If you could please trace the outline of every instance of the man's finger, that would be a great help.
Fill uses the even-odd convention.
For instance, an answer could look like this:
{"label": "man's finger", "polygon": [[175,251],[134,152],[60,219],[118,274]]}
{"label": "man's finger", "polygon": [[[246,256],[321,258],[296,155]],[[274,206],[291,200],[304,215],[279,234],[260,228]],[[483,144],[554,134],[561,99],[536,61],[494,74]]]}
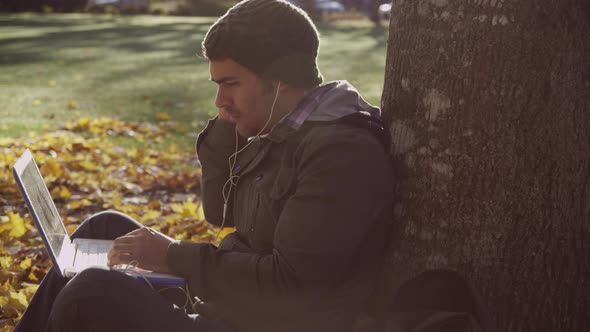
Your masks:
{"label": "man's finger", "polygon": [[116,246],[114,245],[109,251],[106,258],[110,259],[114,257],[121,256],[121,255],[130,254],[134,255],[135,252],[135,255],[137,250],[136,250],[134,246],[128,245],[120,245]]}
{"label": "man's finger", "polygon": [[113,243],[112,248],[111,246],[110,252],[124,253],[125,252],[132,252],[135,247],[136,249],[136,246],[132,244],[124,243]]}
{"label": "man's finger", "polygon": [[120,238],[122,238],[130,236],[138,236],[136,235],[140,234],[145,231],[145,227],[141,227],[133,230],[119,237]]}
{"label": "man's finger", "polygon": [[146,231],[148,229],[145,227],[141,227],[136,229],[132,231],[131,231],[125,235],[132,235],[139,234]]}
{"label": "man's finger", "polygon": [[129,253],[123,253],[125,254],[115,255],[109,258],[107,264],[110,267],[121,264],[127,264],[135,260],[133,254]]}
{"label": "man's finger", "polygon": [[140,236],[141,235],[125,235],[123,236],[122,236],[113,240],[113,246],[117,244],[131,244],[135,243]]}

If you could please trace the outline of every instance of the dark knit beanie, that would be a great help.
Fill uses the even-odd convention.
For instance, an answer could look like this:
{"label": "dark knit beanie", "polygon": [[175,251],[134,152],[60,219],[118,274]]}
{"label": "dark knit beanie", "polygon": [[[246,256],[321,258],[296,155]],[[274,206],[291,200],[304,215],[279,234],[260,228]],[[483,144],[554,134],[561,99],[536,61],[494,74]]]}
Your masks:
{"label": "dark knit beanie", "polygon": [[319,35],[313,23],[304,11],[285,1],[279,0],[245,0],[232,7],[226,14],[218,19],[210,28],[202,44],[203,55],[208,59],[213,61],[228,58],[258,74],[264,78],[280,80],[294,87],[309,87],[316,86],[322,83],[323,79],[317,65],[317,58],[319,46]]}

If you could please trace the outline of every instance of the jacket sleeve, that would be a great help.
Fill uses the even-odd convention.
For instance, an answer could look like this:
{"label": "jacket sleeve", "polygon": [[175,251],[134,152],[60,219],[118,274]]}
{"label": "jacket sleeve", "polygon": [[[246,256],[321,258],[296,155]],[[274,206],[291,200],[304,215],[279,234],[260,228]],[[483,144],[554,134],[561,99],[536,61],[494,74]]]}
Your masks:
{"label": "jacket sleeve", "polygon": [[228,302],[251,306],[255,304],[271,311],[274,304],[284,301],[289,295],[312,289],[327,289],[335,287],[345,278],[349,278],[361,246],[372,240],[372,230],[384,209],[390,209],[393,194],[391,161],[375,138],[363,131],[344,128],[340,131],[331,131],[329,135],[317,136],[303,150],[298,164],[296,191],[288,199],[281,214],[275,232],[273,253],[265,255],[227,251],[206,243],[175,242],[169,246],[167,260],[172,271],[187,278],[192,292],[207,299],[223,299]]}
{"label": "jacket sleeve", "polygon": [[[207,127],[198,135],[196,146],[198,157],[202,167],[201,190],[201,195],[205,216],[207,221],[218,226],[221,226],[224,206],[224,201],[222,191],[224,185],[229,178],[229,157],[236,151],[236,140],[235,125],[228,122],[219,120],[216,118],[209,121]],[[233,226],[233,218],[231,214],[231,209],[228,208],[225,226]],[[245,141],[243,137],[238,136],[238,145],[243,146]]]}

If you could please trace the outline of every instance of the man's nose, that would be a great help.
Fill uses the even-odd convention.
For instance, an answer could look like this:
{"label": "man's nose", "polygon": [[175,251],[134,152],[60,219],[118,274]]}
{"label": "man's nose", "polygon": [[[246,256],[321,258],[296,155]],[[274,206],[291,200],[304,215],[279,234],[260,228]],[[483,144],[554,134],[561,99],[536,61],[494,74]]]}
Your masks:
{"label": "man's nose", "polygon": [[231,99],[225,91],[221,88],[220,87],[217,91],[216,99],[215,100],[215,104],[216,108],[221,109],[225,109],[231,106]]}

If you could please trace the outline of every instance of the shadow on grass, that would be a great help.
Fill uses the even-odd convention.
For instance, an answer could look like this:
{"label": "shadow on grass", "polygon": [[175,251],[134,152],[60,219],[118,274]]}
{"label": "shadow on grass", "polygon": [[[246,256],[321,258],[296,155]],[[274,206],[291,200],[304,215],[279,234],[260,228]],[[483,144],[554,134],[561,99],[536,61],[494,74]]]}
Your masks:
{"label": "shadow on grass", "polygon": [[[141,53],[159,52],[166,51],[170,58],[179,57],[187,59],[187,55],[193,55],[199,47],[190,41],[200,42],[212,22],[205,21],[164,23],[156,24],[144,24],[122,18],[106,16],[86,16],[75,19],[62,19],[58,15],[48,16],[38,15],[24,16],[0,16],[0,28],[13,29],[28,29],[31,35],[0,38],[0,47],[3,51],[0,57],[0,66],[14,64],[29,64],[56,60],[60,60],[58,52],[70,50],[89,48],[99,48],[105,51],[114,50]],[[387,43],[388,32],[387,27],[360,27],[330,24],[321,24],[317,26],[325,37],[346,34],[351,38],[371,36],[376,42],[376,48]]]}
{"label": "shadow on grass", "polygon": [[[3,98],[14,111],[13,122],[26,118],[47,117],[56,123],[82,116],[110,116],[132,121],[156,121],[156,113],[165,113],[180,124],[173,136],[189,147],[194,141],[194,135],[216,111],[214,104],[216,86],[209,82],[207,62],[197,57],[202,39],[213,20],[196,18],[111,17],[87,15],[83,16],[49,15],[44,16],[24,15],[0,16],[0,70],[5,75],[0,77],[0,83],[7,83],[19,98]],[[322,72],[333,79],[350,79],[358,81],[359,88],[374,89],[365,82],[382,81],[384,45],[387,41],[387,28],[380,28],[325,24],[318,27],[324,39],[330,40],[330,46],[320,51]],[[73,111],[66,108],[70,100],[76,101],[78,106]],[[30,128],[40,128],[37,122]]]}
{"label": "shadow on grass", "polygon": [[33,15],[19,14],[17,15],[9,15],[0,17],[0,28],[62,28],[78,26],[82,24],[82,23],[87,25],[112,22],[116,21],[116,17],[104,16],[92,16],[94,17],[85,16],[83,22],[81,19],[77,20],[64,20],[58,16],[54,15],[41,15],[35,14]]}
{"label": "shadow on grass", "polygon": [[[19,18],[19,19],[0,20],[0,27],[20,28],[25,27],[35,30],[36,34],[32,36],[0,38],[0,47],[3,51],[0,57],[0,65],[40,63],[59,59],[59,52],[70,50],[82,50],[86,48],[99,48],[106,54],[111,50],[141,53],[146,54],[165,51],[171,58],[178,57],[187,58],[187,55],[195,54],[195,50],[200,48],[190,41],[196,39],[198,43],[202,39],[210,24],[205,22],[189,23],[165,23],[153,25],[141,25],[122,22],[118,20],[97,19],[85,24],[78,22],[73,25],[70,21],[27,19]],[[61,27],[64,31],[54,31],[47,27]]]}

